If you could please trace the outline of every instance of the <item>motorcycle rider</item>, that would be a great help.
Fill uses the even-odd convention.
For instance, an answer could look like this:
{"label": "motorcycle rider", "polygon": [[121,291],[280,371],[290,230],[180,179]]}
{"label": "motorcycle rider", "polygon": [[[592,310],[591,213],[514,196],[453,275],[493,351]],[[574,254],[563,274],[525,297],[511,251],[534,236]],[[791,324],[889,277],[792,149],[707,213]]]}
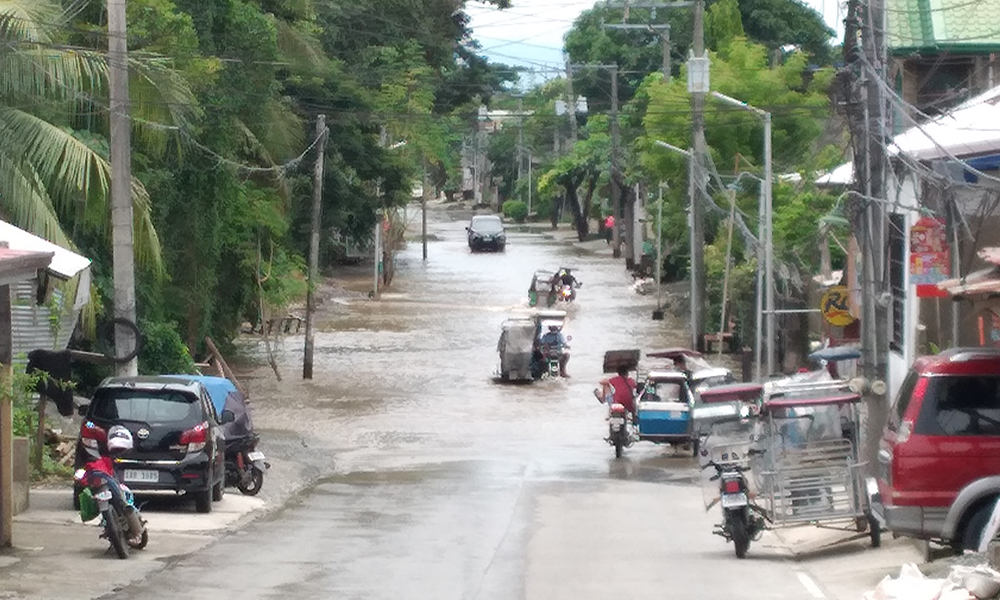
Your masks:
{"label": "motorcycle rider", "polygon": [[635,416],[635,396],[637,384],[629,375],[628,369],[624,367],[620,367],[617,371],[616,376],[602,380],[601,383],[604,392],[602,396],[607,397],[610,387],[611,403],[622,404],[628,412]]}
{"label": "motorcycle rider", "polygon": [[571,299],[575,299],[576,293],[576,289],[580,284],[578,280],[572,274],[571,269],[562,267],[555,278],[559,286],[569,286],[571,290]]}
{"label": "motorcycle rider", "polygon": [[548,324],[548,331],[542,335],[539,341],[543,350],[550,348],[558,349],[560,353],[559,363],[560,367],[560,376],[568,379],[569,376],[565,369],[569,359],[569,355],[567,341],[561,331],[561,324],[553,322]]}

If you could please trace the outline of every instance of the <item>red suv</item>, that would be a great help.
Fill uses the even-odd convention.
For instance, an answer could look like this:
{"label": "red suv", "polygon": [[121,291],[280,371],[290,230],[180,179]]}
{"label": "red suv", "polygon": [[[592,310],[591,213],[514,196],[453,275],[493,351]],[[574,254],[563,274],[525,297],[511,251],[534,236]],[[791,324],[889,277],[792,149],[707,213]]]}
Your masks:
{"label": "red suv", "polygon": [[891,409],[878,452],[877,480],[869,482],[874,517],[894,533],[941,542],[962,549],[978,549],[981,533],[989,517],[993,503],[1000,494],[1000,348],[956,348],[915,360]]}

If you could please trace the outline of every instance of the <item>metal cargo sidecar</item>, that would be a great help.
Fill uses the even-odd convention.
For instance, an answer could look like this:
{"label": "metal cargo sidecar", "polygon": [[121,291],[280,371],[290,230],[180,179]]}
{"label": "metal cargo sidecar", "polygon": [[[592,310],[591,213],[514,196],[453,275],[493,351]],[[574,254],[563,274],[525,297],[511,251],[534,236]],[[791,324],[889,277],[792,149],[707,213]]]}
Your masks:
{"label": "metal cargo sidecar", "polygon": [[499,375],[502,381],[517,380],[529,380],[533,379],[532,368],[532,362],[537,329],[537,324],[533,317],[508,319],[503,322],[501,335],[498,341],[497,350],[499,357]]}

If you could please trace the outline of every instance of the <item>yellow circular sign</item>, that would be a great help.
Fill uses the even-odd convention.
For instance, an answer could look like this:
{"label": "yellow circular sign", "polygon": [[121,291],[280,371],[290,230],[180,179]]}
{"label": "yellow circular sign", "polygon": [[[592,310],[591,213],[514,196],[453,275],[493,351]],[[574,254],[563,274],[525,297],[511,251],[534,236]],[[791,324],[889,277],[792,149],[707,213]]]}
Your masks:
{"label": "yellow circular sign", "polygon": [[824,294],[821,301],[821,310],[824,317],[829,324],[840,327],[849,325],[855,321],[849,310],[849,291],[847,287],[843,286],[835,286],[828,289]]}

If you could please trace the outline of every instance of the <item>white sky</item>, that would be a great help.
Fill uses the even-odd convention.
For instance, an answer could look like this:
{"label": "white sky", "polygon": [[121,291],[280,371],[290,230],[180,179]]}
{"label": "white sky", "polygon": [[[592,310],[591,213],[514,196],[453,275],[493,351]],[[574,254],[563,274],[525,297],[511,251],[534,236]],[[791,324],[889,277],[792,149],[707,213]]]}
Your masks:
{"label": "white sky", "polygon": [[[514,0],[512,8],[500,11],[475,2],[469,2],[466,13],[470,14],[474,37],[482,43],[483,51],[492,61],[535,68],[550,72],[539,74],[539,78],[549,78],[554,74],[553,70],[562,68],[562,39],[580,13],[594,6],[598,0]],[[806,4],[821,13],[829,26],[842,36],[842,18],[838,16],[840,0],[801,0]]]}

